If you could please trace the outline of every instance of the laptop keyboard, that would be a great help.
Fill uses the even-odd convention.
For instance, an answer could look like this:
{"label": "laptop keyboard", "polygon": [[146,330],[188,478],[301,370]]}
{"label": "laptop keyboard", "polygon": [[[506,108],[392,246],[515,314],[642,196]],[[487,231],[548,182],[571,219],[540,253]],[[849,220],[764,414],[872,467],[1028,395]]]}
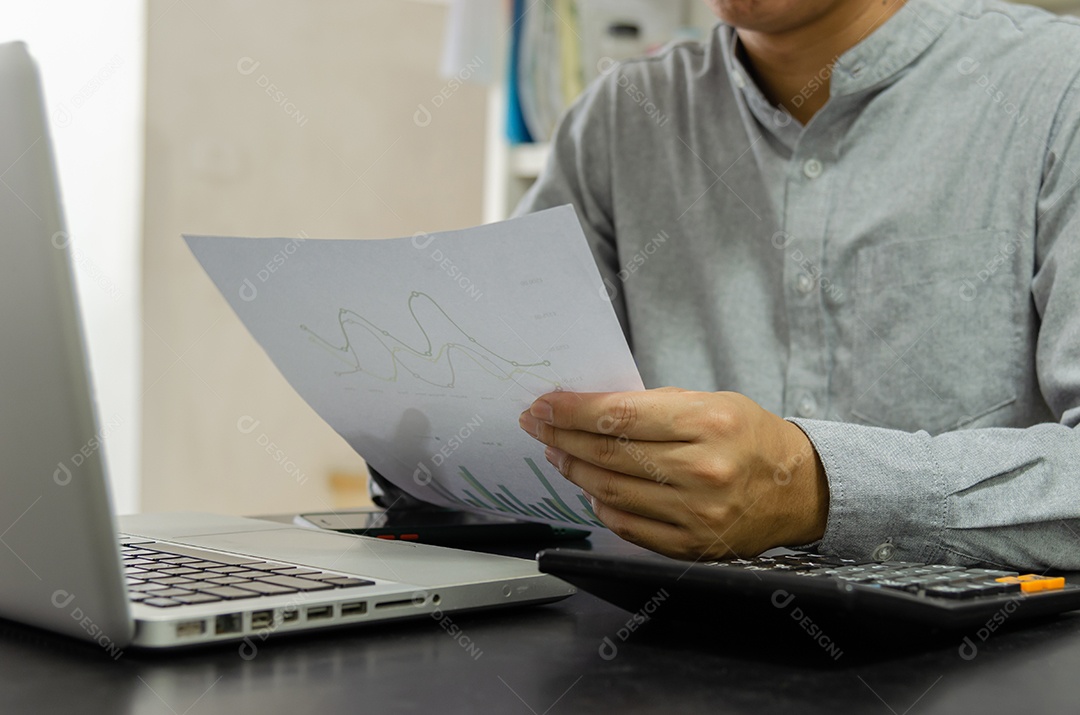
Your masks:
{"label": "laptop keyboard", "polygon": [[374,585],[372,581],[290,564],[149,541],[121,540],[121,554],[129,600],[158,608],[244,599]]}
{"label": "laptop keyboard", "polygon": [[1066,589],[1064,577],[1048,577],[1035,574],[1022,575],[1015,571],[904,562],[866,563],[812,554],[797,554],[713,562],[707,565],[722,568],[737,568],[753,571],[786,572],[800,576],[833,579],[865,587],[895,590],[922,597],[965,600],[988,596],[1031,594]]}

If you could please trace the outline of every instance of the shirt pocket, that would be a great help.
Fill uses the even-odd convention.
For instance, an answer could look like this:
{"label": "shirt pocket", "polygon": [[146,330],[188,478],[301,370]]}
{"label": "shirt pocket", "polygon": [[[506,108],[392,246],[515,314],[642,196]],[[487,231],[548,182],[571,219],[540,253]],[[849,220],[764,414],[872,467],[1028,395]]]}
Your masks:
{"label": "shirt pocket", "polygon": [[866,247],[858,253],[852,375],[854,391],[851,413],[862,422],[909,431],[925,430],[933,434],[957,428],[1015,402],[1020,336],[1019,310],[1027,293],[1018,269],[1021,243],[1007,231],[984,230]]}

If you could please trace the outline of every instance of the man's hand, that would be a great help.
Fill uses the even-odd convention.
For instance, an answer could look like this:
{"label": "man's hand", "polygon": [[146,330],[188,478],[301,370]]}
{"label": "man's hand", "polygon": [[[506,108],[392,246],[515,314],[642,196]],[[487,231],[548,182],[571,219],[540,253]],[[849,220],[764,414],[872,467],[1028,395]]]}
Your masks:
{"label": "man's hand", "polygon": [[753,555],[777,546],[795,546],[816,541],[824,535],[829,501],[828,485],[820,459],[806,435],[795,425],[776,416],[741,394],[689,392],[672,387],[644,392],[620,393],[551,393],[536,400],[520,418],[521,428],[547,446],[546,457],[568,480],[581,487],[599,519],[621,538],[675,558],[708,560]]}

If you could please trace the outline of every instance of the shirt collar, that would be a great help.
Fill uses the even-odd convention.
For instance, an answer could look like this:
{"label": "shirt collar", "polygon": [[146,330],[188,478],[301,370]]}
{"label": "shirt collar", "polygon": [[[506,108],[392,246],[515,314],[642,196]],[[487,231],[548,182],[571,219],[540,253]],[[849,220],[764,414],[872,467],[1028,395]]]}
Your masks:
{"label": "shirt collar", "polygon": [[[955,4],[963,0],[908,0],[896,14],[871,34],[837,59],[830,80],[830,98],[852,95],[894,80],[937,40],[956,16]],[[783,139],[792,139],[784,135],[800,132],[801,128],[786,111],[771,104],[756,83],[740,58],[738,37],[733,26],[721,25],[719,29],[724,61],[735,90],[743,95],[749,108],[760,122],[774,131]]]}
{"label": "shirt collar", "polygon": [[957,14],[951,3],[938,0],[908,0],[895,15],[864,40],[840,56],[834,68],[831,83],[831,97],[857,93],[893,79],[927,50],[942,34]]}

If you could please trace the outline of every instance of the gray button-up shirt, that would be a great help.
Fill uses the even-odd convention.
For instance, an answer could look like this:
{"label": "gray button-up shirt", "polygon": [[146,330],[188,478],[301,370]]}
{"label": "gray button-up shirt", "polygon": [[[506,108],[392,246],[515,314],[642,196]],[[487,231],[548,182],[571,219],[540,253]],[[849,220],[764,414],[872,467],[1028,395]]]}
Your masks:
{"label": "gray button-up shirt", "polygon": [[825,466],[832,500],[821,551],[867,558],[889,541],[896,559],[1080,569],[1080,396],[1080,24],[1035,9],[971,0],[911,0],[897,15],[835,62],[827,105],[804,127],[766,99],[743,64],[734,29],[720,24],[706,44],[678,44],[657,57],[612,67],[569,112],[558,130],[549,164],[518,212],[571,203],[576,207],[647,385],[737,391],[797,423],[813,441]]}

